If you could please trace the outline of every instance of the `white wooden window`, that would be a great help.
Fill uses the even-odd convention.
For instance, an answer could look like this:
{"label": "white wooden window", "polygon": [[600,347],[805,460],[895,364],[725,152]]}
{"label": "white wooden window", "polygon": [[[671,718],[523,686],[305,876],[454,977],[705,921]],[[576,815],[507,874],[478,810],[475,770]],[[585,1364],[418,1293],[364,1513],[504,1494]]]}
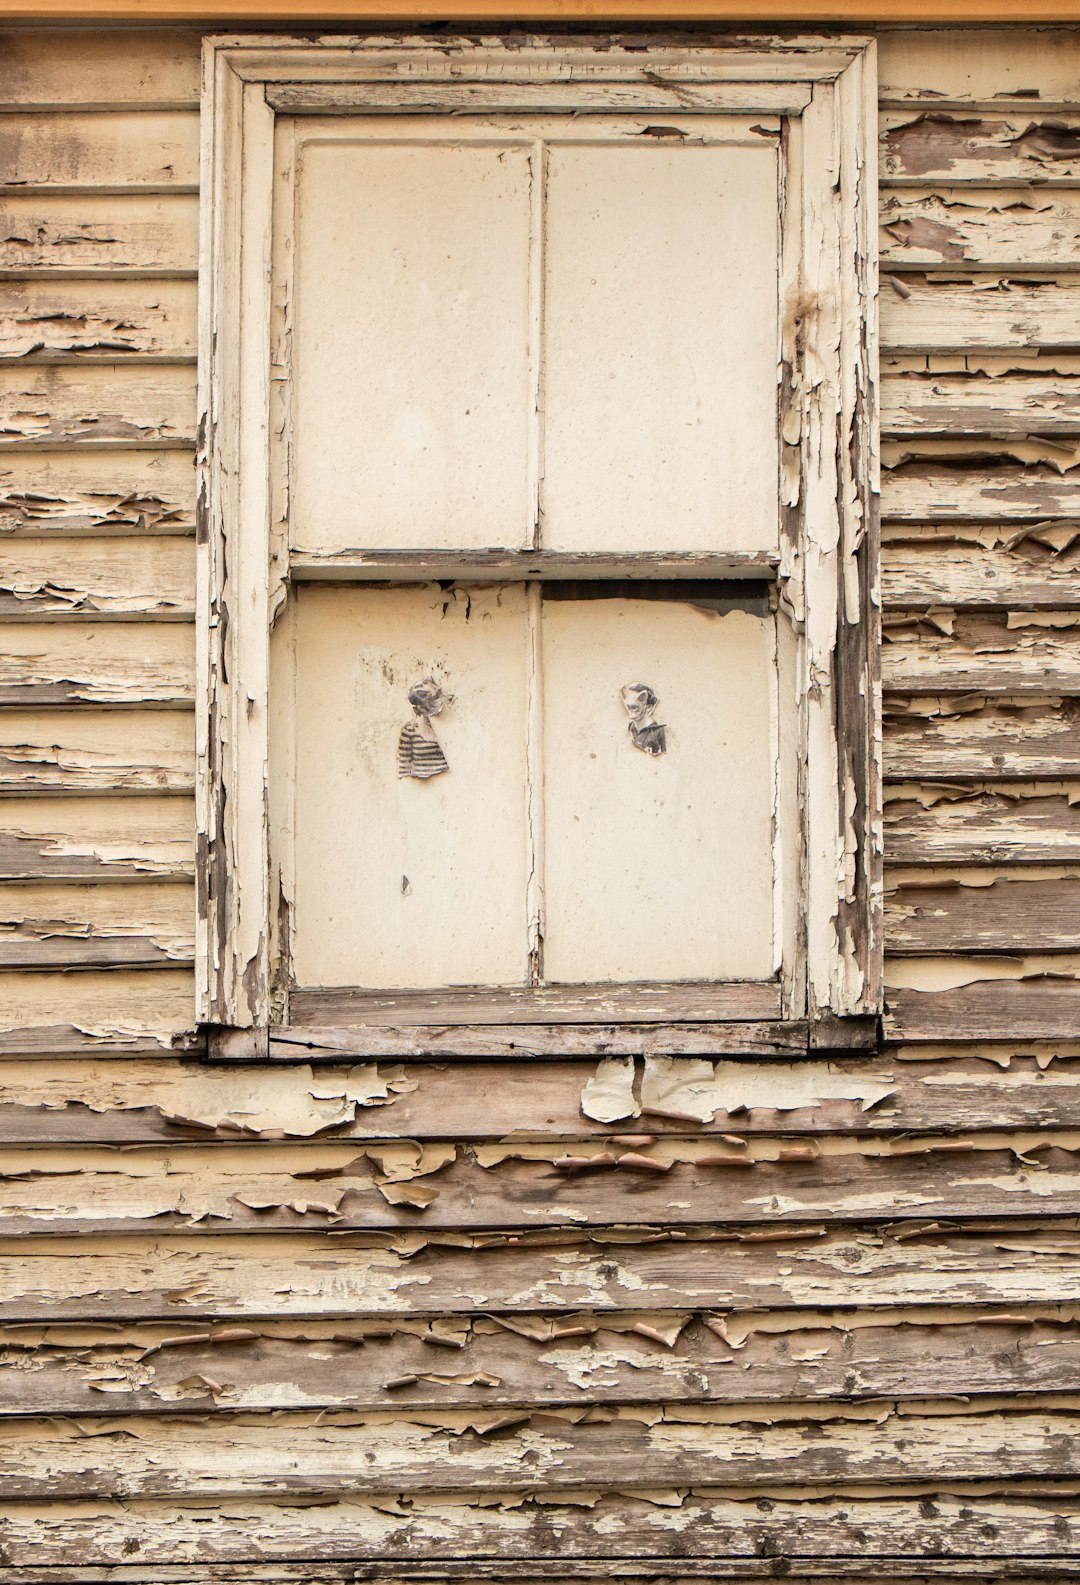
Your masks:
{"label": "white wooden window", "polygon": [[725,1025],[729,1040],[857,1042],[879,1010],[876,530],[871,42],[766,39],[639,49],[601,41],[574,44],[226,39],[207,44],[203,510],[201,1014],[207,1023],[288,1042],[404,1026],[485,1030],[520,1023]]}

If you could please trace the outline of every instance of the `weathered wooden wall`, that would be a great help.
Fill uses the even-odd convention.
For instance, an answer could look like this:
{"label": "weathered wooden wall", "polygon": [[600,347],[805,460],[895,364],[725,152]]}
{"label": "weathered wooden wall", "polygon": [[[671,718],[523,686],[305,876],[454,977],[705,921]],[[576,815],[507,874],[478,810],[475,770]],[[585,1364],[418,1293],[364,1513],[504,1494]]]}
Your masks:
{"label": "weathered wooden wall", "polygon": [[198,38],[189,32],[10,32],[0,42],[0,612],[0,1045],[1,1579],[155,1582],[634,1576],[1050,1577],[1080,1570],[1080,703],[1080,31],[882,35],[882,138],[889,1043],[877,1056],[823,1063],[593,1056],[469,1065],[404,1060],[211,1070],[182,1048],[192,1020],[194,411]]}

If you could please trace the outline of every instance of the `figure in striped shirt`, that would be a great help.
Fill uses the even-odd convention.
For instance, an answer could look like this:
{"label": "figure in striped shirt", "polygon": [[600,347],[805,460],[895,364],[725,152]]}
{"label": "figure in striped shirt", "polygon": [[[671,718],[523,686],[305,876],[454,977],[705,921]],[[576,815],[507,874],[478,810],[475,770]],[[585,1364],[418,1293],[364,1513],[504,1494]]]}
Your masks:
{"label": "figure in striped shirt", "polygon": [[437,682],[428,677],[409,688],[408,696],[415,718],[402,727],[398,743],[398,776],[428,779],[447,771],[449,767],[433,728],[431,718],[441,713],[449,701]]}

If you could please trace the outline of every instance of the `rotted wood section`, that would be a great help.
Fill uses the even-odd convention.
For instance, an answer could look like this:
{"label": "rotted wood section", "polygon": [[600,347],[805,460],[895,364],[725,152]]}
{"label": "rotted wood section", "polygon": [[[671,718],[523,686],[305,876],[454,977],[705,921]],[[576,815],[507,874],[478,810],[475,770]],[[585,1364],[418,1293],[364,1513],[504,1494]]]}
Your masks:
{"label": "rotted wood section", "polygon": [[884,33],[881,46],[883,332],[887,1044],[871,1051],[809,1056],[806,1041],[624,1028],[491,1026],[481,1061],[438,1028],[270,1041],[264,1058],[212,1063],[192,1033],[195,208],[199,39],[181,30],[4,34],[0,255],[0,613],[8,622],[0,678],[0,1580],[26,1585],[268,1585],[329,1582],[791,1579],[1052,1580],[1080,1575],[1076,1506],[1080,1465],[1080,505],[1080,35],[1020,28],[983,34]]}

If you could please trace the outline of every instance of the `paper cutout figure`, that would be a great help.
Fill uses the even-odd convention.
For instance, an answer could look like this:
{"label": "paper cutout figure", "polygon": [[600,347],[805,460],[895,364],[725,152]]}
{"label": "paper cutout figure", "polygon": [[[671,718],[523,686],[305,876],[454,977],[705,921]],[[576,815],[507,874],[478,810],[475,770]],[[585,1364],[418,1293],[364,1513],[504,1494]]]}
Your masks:
{"label": "paper cutout figure", "polygon": [[666,752],[666,727],[656,722],[653,714],[659,699],[650,686],[640,682],[624,685],[620,692],[621,700],[629,715],[629,731],[634,747],[651,756],[659,756]]}
{"label": "paper cutout figure", "polygon": [[449,701],[438,684],[429,677],[414,685],[408,692],[408,699],[414,711],[414,719],[402,727],[398,743],[398,776],[427,779],[447,771],[449,767],[431,723],[431,718],[441,713]]}

